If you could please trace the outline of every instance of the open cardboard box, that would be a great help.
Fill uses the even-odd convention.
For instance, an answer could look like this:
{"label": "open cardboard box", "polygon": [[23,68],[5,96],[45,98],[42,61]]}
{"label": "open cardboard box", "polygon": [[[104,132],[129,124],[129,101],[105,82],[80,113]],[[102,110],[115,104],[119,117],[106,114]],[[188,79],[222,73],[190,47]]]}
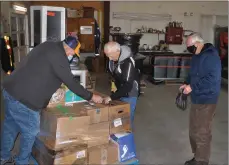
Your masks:
{"label": "open cardboard box", "polygon": [[40,165],[57,165],[62,164],[64,165],[69,164],[67,165],[75,164],[86,165],[87,163],[87,145],[74,145],[70,146],[67,148],[56,151],[51,149],[47,147],[47,144],[40,140],[41,139],[36,138],[32,151],[32,154],[35,159],[39,164]]}
{"label": "open cardboard box", "polygon": [[57,108],[48,108],[45,110],[41,112],[41,118],[40,129],[39,138],[46,143],[50,148],[55,149],[61,148],[69,146],[73,144],[82,144],[86,143],[86,141],[88,134],[88,130],[90,122],[90,116],[87,115],[87,113],[82,111],[78,109],[74,109],[74,107],[63,107],[65,106]]}

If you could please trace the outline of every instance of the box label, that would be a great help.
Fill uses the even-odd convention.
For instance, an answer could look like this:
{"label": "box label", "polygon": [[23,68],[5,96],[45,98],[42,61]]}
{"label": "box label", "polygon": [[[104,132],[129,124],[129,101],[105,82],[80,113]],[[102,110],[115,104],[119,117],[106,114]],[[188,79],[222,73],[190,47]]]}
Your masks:
{"label": "box label", "polygon": [[121,118],[118,118],[114,120],[114,127],[117,127],[122,125],[122,121]]}
{"label": "box label", "polygon": [[86,153],[85,150],[83,150],[76,153],[76,158],[78,159],[85,158],[86,157]]}

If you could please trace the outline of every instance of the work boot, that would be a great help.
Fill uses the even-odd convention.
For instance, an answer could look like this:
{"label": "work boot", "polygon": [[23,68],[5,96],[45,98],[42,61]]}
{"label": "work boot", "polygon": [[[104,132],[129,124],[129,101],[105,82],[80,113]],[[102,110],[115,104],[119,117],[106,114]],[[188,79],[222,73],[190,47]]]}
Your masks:
{"label": "work boot", "polygon": [[185,165],[208,165],[208,162],[198,161],[194,160],[196,159],[194,158],[190,160],[185,162]]}
{"label": "work boot", "polygon": [[186,161],[184,165],[192,165],[193,162],[195,162],[195,158],[191,158],[193,159]]}

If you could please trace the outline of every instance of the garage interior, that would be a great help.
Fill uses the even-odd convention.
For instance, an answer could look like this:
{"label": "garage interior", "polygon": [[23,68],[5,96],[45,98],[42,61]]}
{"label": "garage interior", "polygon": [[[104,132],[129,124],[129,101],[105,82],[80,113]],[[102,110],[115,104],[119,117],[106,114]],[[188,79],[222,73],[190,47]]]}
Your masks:
{"label": "garage interior", "polygon": [[[11,38],[14,57],[14,68],[7,70],[1,67],[1,81],[13,71],[34,47],[47,40],[58,41],[62,40],[68,35],[77,36],[81,44],[80,57],[81,62],[88,72],[87,79],[85,83],[87,89],[109,95],[111,90],[110,75],[108,69],[108,58],[104,55],[103,48],[104,44],[109,41],[113,40],[121,44],[127,44],[133,52],[135,58],[136,66],[141,72],[141,92],[136,107],[133,133],[134,137],[134,144],[136,148],[136,157],[133,163],[129,162],[129,164],[140,164],[181,165],[186,161],[192,158],[191,148],[189,141],[189,107],[192,101],[188,100],[188,110],[182,111],[176,107],[175,102],[179,87],[184,81],[188,74],[191,55],[186,51],[185,40],[188,35],[194,32],[200,33],[205,42],[213,44],[219,51],[223,66],[222,73],[222,87],[213,124],[213,134],[210,164],[228,165],[228,92],[227,88],[228,76],[228,53],[225,55],[222,50],[227,49],[223,46],[228,44],[228,2],[216,2],[210,1],[196,2],[186,1],[178,2],[154,1],[143,2],[99,1],[33,1],[1,2],[1,37],[8,36]],[[33,10],[47,11],[47,17],[56,17],[55,13],[57,9],[51,10],[53,7],[59,7],[64,11],[65,27],[64,35],[56,34],[46,35],[44,40],[37,41],[36,27],[42,27],[42,23],[38,24]],[[100,30],[99,38],[100,46],[95,45],[95,24],[97,24]],[[1,123],[4,119],[4,105],[2,95],[1,96]],[[17,153],[19,148],[19,139],[18,137],[12,153]],[[33,156],[29,162],[36,165],[38,161]],[[107,158],[108,164],[114,164],[118,162],[110,162]],[[5,62],[1,60],[1,66]],[[40,33],[38,39],[42,38]],[[60,15],[59,20],[63,18]],[[89,27],[89,31],[85,28]],[[31,17],[32,12],[34,17]],[[39,8],[32,8],[35,6]]]}

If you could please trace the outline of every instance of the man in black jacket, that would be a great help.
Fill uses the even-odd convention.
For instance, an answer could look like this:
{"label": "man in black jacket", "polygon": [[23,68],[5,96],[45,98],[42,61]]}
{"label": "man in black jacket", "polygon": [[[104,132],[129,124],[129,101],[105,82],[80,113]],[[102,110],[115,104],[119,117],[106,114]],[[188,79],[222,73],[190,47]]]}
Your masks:
{"label": "man in black jacket", "polygon": [[131,113],[131,123],[133,127],[134,114],[137,100],[137,99],[139,95],[139,87],[140,75],[138,69],[135,68],[135,62],[132,56],[132,52],[128,46],[121,46],[116,42],[109,42],[104,46],[104,51],[106,55],[109,59],[109,68],[113,78],[114,78],[115,84],[117,90],[111,94],[111,96],[104,99],[105,103],[108,104],[111,100],[115,100],[119,99],[126,102],[130,103]]}
{"label": "man in black jacket", "polygon": [[[5,107],[5,116],[3,126],[1,141],[1,164],[7,163],[13,161],[15,161],[17,165],[25,165],[29,164],[29,159],[36,135],[38,134],[40,126],[40,111],[47,106],[52,96],[61,85],[63,83],[73,92],[86,100],[91,100],[97,103],[101,103],[103,98],[88,91],[75,80],[73,75],[71,72],[69,62],[73,57],[73,55],[79,53],[79,43],[77,39],[69,36],[63,42],[45,42],[35,47],[20,64],[18,68],[3,81],[3,92]],[[11,157],[10,152],[14,145],[14,142],[19,132],[21,133],[20,146],[20,151],[18,156],[14,158]]]}

